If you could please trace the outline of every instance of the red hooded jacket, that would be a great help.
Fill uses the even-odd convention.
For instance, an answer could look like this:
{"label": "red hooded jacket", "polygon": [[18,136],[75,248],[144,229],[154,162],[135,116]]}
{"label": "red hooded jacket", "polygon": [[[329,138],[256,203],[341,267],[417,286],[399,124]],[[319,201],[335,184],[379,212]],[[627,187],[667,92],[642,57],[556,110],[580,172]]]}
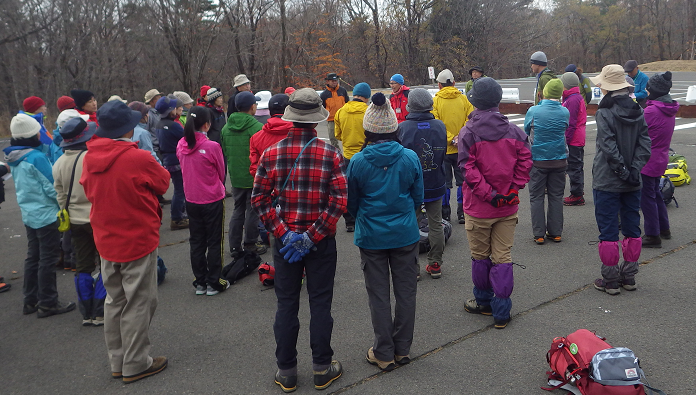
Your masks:
{"label": "red hooded jacket", "polygon": [[409,87],[402,85],[400,89],[397,93],[392,93],[389,97],[392,108],[395,111],[398,123],[405,121],[408,114],[406,107],[408,102]]}
{"label": "red hooded jacket", "polygon": [[288,132],[293,126],[292,122],[283,121],[281,118],[282,115],[275,115],[267,120],[267,122],[260,131],[254,134],[250,140],[250,154],[249,158],[251,163],[249,171],[252,176],[255,176],[259,161],[261,156],[266,149],[287,137]]}

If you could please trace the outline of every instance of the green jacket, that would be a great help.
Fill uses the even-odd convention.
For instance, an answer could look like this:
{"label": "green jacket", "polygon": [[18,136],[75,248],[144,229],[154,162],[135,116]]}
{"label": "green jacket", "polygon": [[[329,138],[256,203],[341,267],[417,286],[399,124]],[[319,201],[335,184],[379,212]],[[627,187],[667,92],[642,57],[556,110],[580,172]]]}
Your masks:
{"label": "green jacket", "polygon": [[[473,85],[474,79],[470,79],[465,85],[465,93],[467,93],[472,89]],[[482,75],[482,76],[478,78],[482,78],[487,77],[486,75]]]}
{"label": "green jacket", "polygon": [[223,128],[221,133],[222,139],[222,149],[227,161],[231,184],[234,188],[252,188],[254,179],[249,170],[251,163],[249,158],[250,152],[249,140],[257,132],[262,129],[263,125],[259,122],[253,116],[243,112],[235,112],[230,115],[226,124]]}
{"label": "green jacket", "polygon": [[592,87],[591,82],[589,78],[583,75],[579,85],[579,89],[581,94],[585,100],[586,104],[589,104],[592,98]]}
{"label": "green jacket", "polygon": [[538,78],[537,85],[537,89],[534,103],[535,105],[539,103],[539,101],[543,99],[543,90],[546,84],[552,79],[557,78],[554,72],[547,68],[540,73]]}

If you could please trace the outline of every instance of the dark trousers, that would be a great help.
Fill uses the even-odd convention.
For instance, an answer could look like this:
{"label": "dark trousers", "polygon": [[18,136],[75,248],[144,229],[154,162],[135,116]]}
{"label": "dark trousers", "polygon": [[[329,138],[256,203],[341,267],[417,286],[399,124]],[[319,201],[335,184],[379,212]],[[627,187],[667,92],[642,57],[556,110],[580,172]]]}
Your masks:
{"label": "dark trousers", "polygon": [[222,268],[223,254],[224,213],[224,198],[216,202],[205,204],[197,204],[186,202],[186,207],[189,218],[190,246],[190,257],[192,270],[195,277],[194,285],[210,285],[217,289],[221,287],[219,280]]}
{"label": "dark trousers", "polygon": [[651,177],[642,174],[642,182],[641,199],[640,203],[644,221],[644,231],[645,235],[654,236],[659,236],[662,231],[666,231],[670,229],[669,220],[666,204],[665,205],[659,185],[661,177]]}
{"label": "dark trousers", "polygon": [[[347,210],[343,215],[344,220],[346,226],[355,226],[355,219]],[[350,162],[350,159],[344,158],[346,169],[347,169]]]}
{"label": "dark trousers", "polygon": [[174,191],[171,203],[171,220],[175,221],[179,221],[185,218],[185,196],[183,186],[183,179],[181,170],[176,171],[170,171],[170,174],[174,188]]}
{"label": "dark trousers", "polygon": [[236,248],[240,248],[244,238],[244,245],[254,244],[258,241],[259,233],[258,224],[259,220],[258,216],[251,206],[251,200],[252,188],[240,188],[232,187],[234,202],[234,210],[229,225],[229,239],[230,249]]}
{"label": "dark trousers", "polygon": [[574,196],[583,196],[584,192],[584,147],[570,146],[568,146],[567,171],[570,185],[570,193]]}
{"label": "dark trousers", "polygon": [[599,241],[619,241],[619,215],[621,222],[621,231],[625,237],[634,238],[638,238],[641,236],[640,223],[640,207],[641,191],[625,192],[624,193],[593,190],[596,220],[600,234]]}
{"label": "dark trousers", "polygon": [[[458,153],[445,155],[443,166],[445,167],[446,185],[448,189],[448,193],[446,195],[446,204],[442,204],[445,206],[449,206],[449,199],[450,195],[449,190],[453,188],[452,178],[454,177],[456,186],[461,187],[463,183],[463,177],[461,171],[458,166]],[[457,216],[463,214],[463,203],[458,200],[457,211]],[[447,212],[443,217],[449,217],[449,212]]]}
{"label": "dark trousers", "polygon": [[337,257],[336,242],[334,237],[325,237],[316,246],[316,251],[312,251],[304,257],[302,261],[290,264],[282,256],[279,251],[283,244],[280,240],[274,239],[273,248],[275,271],[275,291],[277,298],[277,310],[274,325],[277,364],[279,369],[293,369],[297,364],[297,353],[296,346],[300,324],[298,317],[303,272],[306,272],[306,282],[311,316],[309,328],[313,361],[314,365],[330,365],[333,354],[331,343],[333,324],[331,312]]}
{"label": "dark trousers", "polygon": [[96,258],[97,250],[94,240],[93,231],[90,223],[85,224],[71,224],[72,240],[73,249],[75,254],[76,272],[81,273],[86,273],[91,274],[94,270],[97,264]]}
{"label": "dark trousers", "polygon": [[39,229],[35,229],[25,226],[27,233],[28,249],[24,267],[24,284],[23,291],[25,304],[34,305],[38,304],[43,307],[54,307],[58,300],[58,295],[56,283],[56,267],[60,254],[60,234],[57,221]]}
{"label": "dark trousers", "polygon": [[[563,197],[565,185],[565,168],[546,169],[533,166],[530,172],[529,190],[530,198],[531,215],[533,234],[534,238],[543,238],[547,232],[550,236],[561,236],[563,229]],[[546,215],[545,212],[545,200],[548,199],[548,205]]]}

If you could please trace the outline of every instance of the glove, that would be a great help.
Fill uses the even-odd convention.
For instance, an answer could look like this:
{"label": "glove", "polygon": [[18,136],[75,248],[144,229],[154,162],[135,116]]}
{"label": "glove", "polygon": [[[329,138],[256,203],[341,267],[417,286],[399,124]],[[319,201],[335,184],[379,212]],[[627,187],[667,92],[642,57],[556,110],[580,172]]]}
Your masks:
{"label": "glove", "polygon": [[518,195],[518,191],[514,189],[510,189],[507,195],[503,195],[505,200],[508,205],[518,205],[520,202]]}
{"label": "glove", "polygon": [[311,240],[306,232],[300,235],[293,232],[293,235],[288,240],[288,244],[280,249],[280,253],[284,255],[284,259],[291,263],[299,262],[305,255],[307,255],[314,246],[314,244]]}
{"label": "glove", "polygon": [[503,206],[507,203],[506,196],[499,193],[496,193],[495,195],[490,202],[493,207],[498,208]]}
{"label": "glove", "polygon": [[622,168],[614,172],[619,176],[620,179],[624,181],[628,181],[628,179],[630,176],[630,171],[624,166],[622,166]]}
{"label": "glove", "polygon": [[284,246],[286,246],[291,243],[293,236],[299,236],[296,232],[289,230],[282,236],[281,235],[281,240]]}
{"label": "glove", "polygon": [[629,185],[634,186],[640,186],[641,182],[641,177],[640,173],[637,169],[633,168],[630,170],[630,174],[627,180],[626,180]]}

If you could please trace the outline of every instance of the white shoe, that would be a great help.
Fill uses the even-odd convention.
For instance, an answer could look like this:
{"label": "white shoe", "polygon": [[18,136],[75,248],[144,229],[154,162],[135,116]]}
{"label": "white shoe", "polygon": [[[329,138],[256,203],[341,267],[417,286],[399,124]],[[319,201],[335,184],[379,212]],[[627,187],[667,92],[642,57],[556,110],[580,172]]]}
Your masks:
{"label": "white shoe", "polygon": [[216,290],[211,286],[209,284],[207,287],[207,296],[213,296],[218,294],[220,292]]}
{"label": "white shoe", "polygon": [[203,285],[197,285],[196,288],[196,295],[205,295],[206,293],[206,287]]}

